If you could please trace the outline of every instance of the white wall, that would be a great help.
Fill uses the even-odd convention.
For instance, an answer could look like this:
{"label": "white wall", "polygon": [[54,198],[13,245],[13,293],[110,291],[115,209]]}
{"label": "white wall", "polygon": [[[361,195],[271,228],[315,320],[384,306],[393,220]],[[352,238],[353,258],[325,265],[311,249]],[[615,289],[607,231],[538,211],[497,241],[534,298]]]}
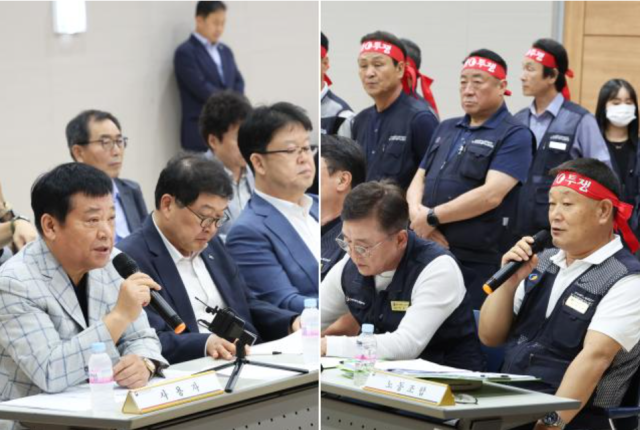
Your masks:
{"label": "white wall", "polygon": [[[53,34],[51,2],[0,2],[0,180],[5,196],[22,213],[32,217],[29,194],[32,183],[38,175],[60,163],[70,161],[64,134],[66,123],[81,110],[92,108],[110,111],[120,120],[124,133],[130,140],[121,176],[140,182],[149,209],[153,206],[153,193],[159,172],[168,160],[179,148],[180,105],[172,64],[174,49],[188,37],[194,26],[195,2],[87,2],[88,32],[81,35],[60,37]],[[319,25],[318,2],[230,2],[228,3],[227,28],[222,40],[231,46],[246,82],[246,93],[252,102],[260,104],[286,100],[304,107],[316,126],[318,115]]]}
{"label": "white wall", "polygon": [[411,39],[421,47],[422,53],[421,71],[435,80],[432,88],[442,118],[462,115],[458,90],[459,75],[462,62],[466,55],[473,50],[483,48],[491,49],[503,57],[508,65],[508,79],[513,95],[506,100],[512,113],[531,102],[522,96],[519,80],[522,59],[526,51],[537,38],[551,37],[554,20],[554,2],[543,1],[529,2],[514,1],[500,2],[475,1],[471,2],[343,2],[321,2],[321,28],[330,41],[329,55],[331,67],[328,73],[334,83],[332,87],[335,93],[346,100],[356,112],[371,105],[372,101],[365,93],[358,78],[357,61],[361,36],[377,30],[389,31],[399,37]]}

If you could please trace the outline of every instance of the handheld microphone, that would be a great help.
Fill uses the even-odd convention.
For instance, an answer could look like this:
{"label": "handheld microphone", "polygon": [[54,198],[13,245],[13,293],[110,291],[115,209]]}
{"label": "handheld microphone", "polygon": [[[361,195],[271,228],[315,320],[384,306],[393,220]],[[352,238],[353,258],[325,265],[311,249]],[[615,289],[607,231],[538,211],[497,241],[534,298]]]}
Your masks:
{"label": "handheld microphone", "polygon": [[[174,331],[176,334],[180,334],[186,329],[186,325],[175,311],[171,308],[165,300],[156,290],[150,289],[150,297],[151,295],[150,305]],[[113,259],[113,265],[120,276],[125,279],[134,274],[140,271],[138,266],[135,261],[124,252],[122,252]]]}
{"label": "handheld microphone", "polygon": [[[521,266],[527,262],[523,261],[509,261],[484,284],[483,290],[487,295],[491,294],[494,290],[508,280]],[[546,230],[541,230],[533,236],[534,241],[531,245],[533,255],[539,252],[547,246],[550,238],[550,233]]]}

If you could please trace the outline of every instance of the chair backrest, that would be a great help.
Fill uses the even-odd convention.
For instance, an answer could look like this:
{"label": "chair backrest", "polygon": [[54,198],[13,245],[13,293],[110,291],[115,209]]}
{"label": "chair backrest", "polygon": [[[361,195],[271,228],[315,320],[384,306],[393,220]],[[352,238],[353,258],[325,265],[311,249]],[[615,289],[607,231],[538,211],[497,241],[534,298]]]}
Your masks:
{"label": "chair backrest", "polygon": [[[504,358],[504,347],[488,347],[481,343],[481,349],[485,356],[487,360],[487,370],[490,372],[499,372],[503,362]],[[474,317],[476,325],[477,330],[479,325],[480,311],[478,310],[474,310]]]}

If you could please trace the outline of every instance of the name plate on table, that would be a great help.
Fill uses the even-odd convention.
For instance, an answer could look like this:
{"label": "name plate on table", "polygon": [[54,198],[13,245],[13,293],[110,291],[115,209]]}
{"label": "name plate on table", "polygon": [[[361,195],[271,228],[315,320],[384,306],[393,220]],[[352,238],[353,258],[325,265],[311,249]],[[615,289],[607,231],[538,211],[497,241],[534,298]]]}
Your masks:
{"label": "name plate on table", "polygon": [[159,410],[217,395],[222,394],[223,390],[218,379],[215,371],[210,371],[205,373],[190,375],[179,378],[175,378],[168,381],[129,391],[122,410],[123,413],[132,414],[141,414]]}
{"label": "name plate on table", "polygon": [[381,371],[375,371],[367,380],[367,382],[363,389],[369,391],[426,403],[438,406],[455,406],[455,401],[451,389],[449,385],[435,382],[422,380]]}

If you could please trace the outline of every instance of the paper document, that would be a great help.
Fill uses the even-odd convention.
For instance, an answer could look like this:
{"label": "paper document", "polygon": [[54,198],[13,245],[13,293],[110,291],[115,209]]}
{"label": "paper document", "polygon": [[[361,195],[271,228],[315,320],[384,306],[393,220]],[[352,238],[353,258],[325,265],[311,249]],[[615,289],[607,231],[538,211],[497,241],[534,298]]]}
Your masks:
{"label": "paper document", "polygon": [[395,370],[401,370],[421,372],[470,372],[470,371],[447,366],[440,365],[423,359],[417,359],[413,360],[382,361],[376,362],[375,369],[390,371]]}
{"label": "paper document", "polygon": [[345,360],[344,358],[328,357],[321,357],[320,363],[324,369],[336,368],[339,365]]}
{"label": "paper document", "polygon": [[303,354],[302,345],[302,338],[301,329],[289,335],[277,340],[256,345],[251,347],[251,354],[246,358],[251,358],[254,356],[266,354],[266,355],[277,354]]}

